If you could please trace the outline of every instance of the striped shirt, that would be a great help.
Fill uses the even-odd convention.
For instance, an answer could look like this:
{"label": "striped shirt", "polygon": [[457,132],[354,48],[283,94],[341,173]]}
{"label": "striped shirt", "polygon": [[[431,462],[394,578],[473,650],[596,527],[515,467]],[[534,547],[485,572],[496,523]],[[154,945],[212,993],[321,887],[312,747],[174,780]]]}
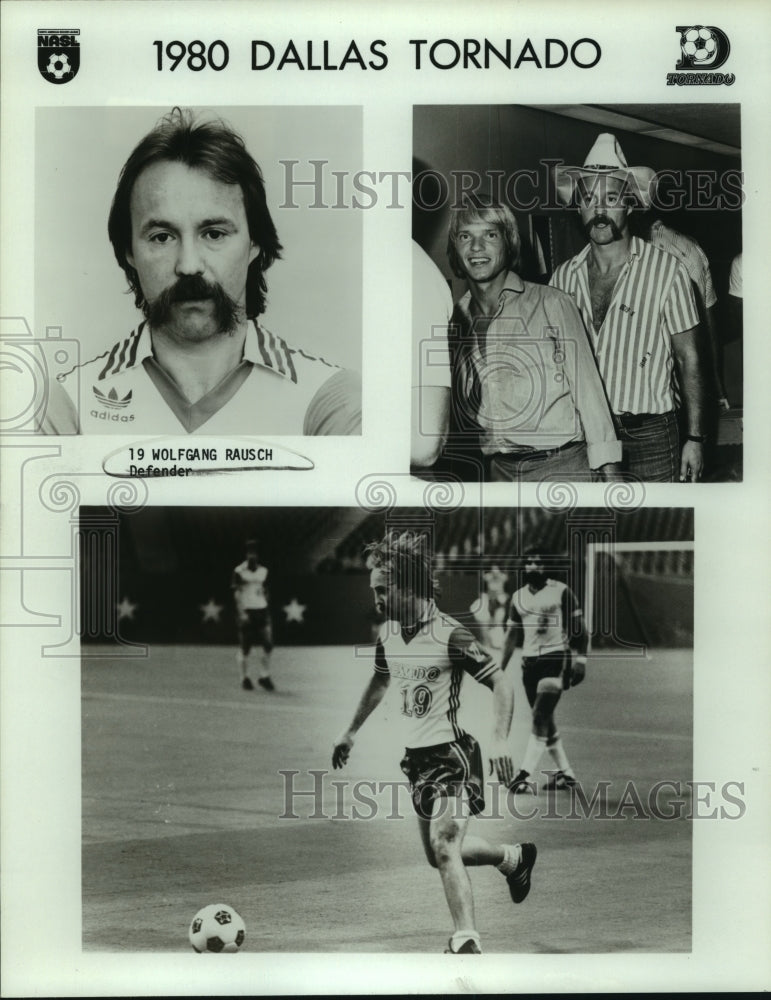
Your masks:
{"label": "striped shirt", "polygon": [[101,355],[73,369],[60,378],[72,404],[68,407],[52,405],[41,428],[45,433],[150,434],[200,433],[205,434],[360,434],[360,382],[357,375],[297,349],[253,320],[248,323],[242,359],[209,393],[191,404],[154,357],[151,332],[146,322]]}
{"label": "striped shirt", "polygon": [[699,321],[697,308],[687,270],[676,258],[636,237],[631,237],[629,255],[615,284],[612,299],[600,329],[594,327],[588,275],[588,259],[591,243],[577,255],[559,266],[552,276],[550,283],[571,295],[576,301],[586,326],[611,408],[615,414],[664,413],[674,410],[674,358],[671,337],[697,326]]}
{"label": "striped shirt", "polygon": [[478,645],[470,632],[456,621],[438,610],[431,600],[415,630],[406,630],[393,620],[384,623],[377,642],[374,668],[376,672],[388,674],[398,687],[398,706],[406,725],[405,745],[410,749],[453,742],[465,734],[457,721],[463,675],[467,673],[489,687],[500,669],[489,653]]}
{"label": "striped shirt", "polygon": [[672,254],[684,265],[692,282],[698,290],[701,303],[706,310],[715,305],[717,301],[708,260],[706,255],[697,241],[688,236],[666,226],[659,219],[652,224],[650,235],[650,241],[652,245]]}

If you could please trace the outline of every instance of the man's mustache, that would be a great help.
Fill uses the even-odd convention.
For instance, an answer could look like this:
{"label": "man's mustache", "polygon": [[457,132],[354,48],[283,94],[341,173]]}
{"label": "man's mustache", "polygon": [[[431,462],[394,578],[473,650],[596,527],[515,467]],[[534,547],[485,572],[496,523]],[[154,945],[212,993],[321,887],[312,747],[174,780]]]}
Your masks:
{"label": "man's mustache", "polygon": [[594,226],[600,224],[604,224],[610,228],[614,240],[620,239],[622,234],[620,229],[615,222],[606,215],[602,214],[598,214],[584,224],[584,230],[588,236]]}
{"label": "man's mustache", "polygon": [[210,283],[200,274],[180,276],[174,284],[170,286],[161,293],[156,301],[164,299],[167,303],[208,299],[215,299],[221,294],[225,294],[221,286],[217,283]]}
{"label": "man's mustache", "polygon": [[151,326],[163,326],[169,321],[173,304],[182,302],[208,300],[213,303],[218,326],[221,333],[232,333],[236,328],[240,318],[241,308],[237,302],[231,298],[219,283],[211,283],[199,274],[181,276],[171,285],[165,289],[150,303],[145,303],[144,312]]}

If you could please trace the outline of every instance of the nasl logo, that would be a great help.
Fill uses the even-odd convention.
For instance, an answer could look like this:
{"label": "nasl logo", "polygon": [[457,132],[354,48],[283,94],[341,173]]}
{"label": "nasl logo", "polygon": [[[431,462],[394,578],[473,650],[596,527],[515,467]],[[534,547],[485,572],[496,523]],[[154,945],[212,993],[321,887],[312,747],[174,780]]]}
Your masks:
{"label": "nasl logo", "polygon": [[720,29],[714,26],[677,26],[676,29],[680,34],[681,59],[675,65],[676,70],[714,70],[720,68],[726,61],[730,53],[730,43],[725,33]]}
{"label": "nasl logo", "polygon": [[80,29],[68,28],[64,29],[38,29],[37,34],[38,58],[38,69],[44,79],[53,84],[61,84],[69,82],[76,76],[80,67]]}

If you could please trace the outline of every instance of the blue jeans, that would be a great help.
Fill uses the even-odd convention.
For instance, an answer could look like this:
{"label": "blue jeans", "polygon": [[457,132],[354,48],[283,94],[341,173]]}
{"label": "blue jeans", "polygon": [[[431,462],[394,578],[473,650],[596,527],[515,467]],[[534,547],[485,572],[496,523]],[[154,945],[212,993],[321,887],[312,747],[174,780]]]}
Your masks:
{"label": "blue jeans", "polygon": [[680,457],[679,437],[675,412],[662,414],[616,415],[615,419],[617,436],[623,447],[623,469],[646,482],[671,482],[679,480]]}
{"label": "blue jeans", "polygon": [[572,442],[560,448],[533,452],[532,454],[498,453],[492,456],[490,468],[490,481],[540,481],[557,477],[577,481],[591,481],[592,475],[587,456],[586,446],[584,442]]}

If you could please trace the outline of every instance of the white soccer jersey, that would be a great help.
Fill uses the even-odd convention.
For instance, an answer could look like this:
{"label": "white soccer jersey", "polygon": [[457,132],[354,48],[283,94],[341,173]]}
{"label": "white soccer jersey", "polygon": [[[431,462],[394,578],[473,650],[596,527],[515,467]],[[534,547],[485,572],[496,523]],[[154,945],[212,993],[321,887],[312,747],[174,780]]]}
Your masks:
{"label": "white soccer jersey", "polygon": [[358,375],[292,347],[253,320],[249,322],[241,363],[201,399],[191,405],[154,358],[149,327],[145,322],[110,350],[66,374],[61,380],[78,412],[80,420],[73,426],[73,410],[53,407],[41,426],[45,433],[124,434],[150,434],[267,435],[360,434],[361,395]]}
{"label": "white soccer jersey", "polygon": [[544,586],[534,594],[527,585],[516,591],[511,600],[508,625],[521,626],[524,634],[522,651],[525,657],[534,657],[551,652],[569,649],[567,625],[564,614],[582,615],[569,588],[562,582],[549,579]]}
{"label": "white soccer jersey", "polygon": [[394,621],[388,621],[382,627],[376,648],[375,671],[388,674],[398,687],[399,706],[407,724],[407,747],[411,749],[453,742],[464,734],[457,720],[461,688],[464,672],[471,674],[477,681],[489,684],[500,670],[486,650],[481,649],[467,629],[451,618],[441,613],[432,600],[414,635]]}
{"label": "white soccer jersey", "polygon": [[234,569],[234,585],[236,589],[236,601],[242,609],[258,610],[265,609],[268,605],[266,590],[266,583],[269,570],[264,566],[258,564],[254,570],[250,569],[248,561],[244,561]]}

